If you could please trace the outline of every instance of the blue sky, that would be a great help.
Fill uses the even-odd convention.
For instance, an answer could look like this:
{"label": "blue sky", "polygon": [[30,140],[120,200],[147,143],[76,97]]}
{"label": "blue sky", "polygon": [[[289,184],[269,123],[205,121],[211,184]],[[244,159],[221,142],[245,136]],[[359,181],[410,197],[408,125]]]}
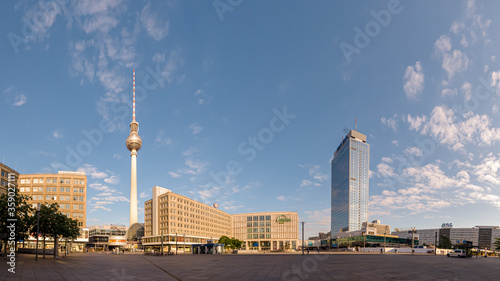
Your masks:
{"label": "blue sky", "polygon": [[456,226],[499,225],[500,193],[499,115],[500,67],[497,59],[500,25],[495,19],[500,3],[465,1],[414,2],[382,1],[318,1],[314,2],[292,1],[75,1],[1,2],[0,78],[1,119],[5,121],[2,156],[5,163],[23,173],[56,172],[60,170],[86,170],[88,177],[87,225],[111,223],[128,225],[130,173],[130,154],[125,146],[131,120],[132,70],[137,70],[137,114],[143,145],[138,154],[139,221],[143,221],[143,201],[150,199],[152,186],[158,185],[208,204],[219,203],[221,209],[230,213],[262,211],[298,211],[310,234],[330,230],[330,161],[346,127],[352,129],[357,116],[359,131],[367,135],[371,146],[370,165],[370,220],[379,219],[395,227],[433,228],[450,221]]}

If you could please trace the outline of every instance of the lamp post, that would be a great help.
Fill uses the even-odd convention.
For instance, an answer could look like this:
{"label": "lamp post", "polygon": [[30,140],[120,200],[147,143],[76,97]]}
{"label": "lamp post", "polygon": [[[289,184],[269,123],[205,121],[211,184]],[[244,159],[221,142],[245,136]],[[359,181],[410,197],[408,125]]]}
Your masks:
{"label": "lamp post", "polygon": [[36,262],[38,259],[38,250],[39,234],[39,226],[40,210],[40,203],[37,203],[37,227],[36,240],[37,238],[36,245]]}
{"label": "lamp post", "polygon": [[163,244],[163,229],[161,232],[161,253],[162,257],[164,254],[164,250],[163,247],[164,249]]}
{"label": "lamp post", "polygon": [[305,222],[301,222],[302,224],[302,255],[304,255],[304,226]]}
{"label": "lamp post", "polygon": [[184,249],[183,254],[185,254],[185,248],[186,250],[185,245],[185,233],[182,235],[184,236],[183,239],[183,251]]}
{"label": "lamp post", "polygon": [[387,233],[385,229],[384,232],[384,255],[386,251],[386,237]]}
{"label": "lamp post", "polygon": [[340,245],[339,236],[336,236],[336,241],[337,239],[336,243],[337,241],[337,249],[339,252],[339,245],[340,247],[339,243]]}
{"label": "lamp post", "polygon": [[350,251],[351,236],[351,234],[349,234],[348,247],[348,251]]}
{"label": "lamp post", "polygon": [[177,254],[177,247],[178,249],[177,244],[178,237],[176,232],[176,256]]}

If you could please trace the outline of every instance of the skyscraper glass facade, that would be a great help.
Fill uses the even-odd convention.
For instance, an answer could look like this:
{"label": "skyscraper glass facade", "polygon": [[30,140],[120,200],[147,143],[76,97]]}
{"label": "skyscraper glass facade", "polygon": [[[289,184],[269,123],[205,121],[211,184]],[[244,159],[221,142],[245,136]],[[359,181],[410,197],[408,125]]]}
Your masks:
{"label": "skyscraper glass facade", "polygon": [[363,222],[368,222],[369,178],[369,144],[366,143],[366,136],[356,131],[351,130],[338,147],[331,162],[331,227],[332,235],[341,231],[353,231],[361,229]]}

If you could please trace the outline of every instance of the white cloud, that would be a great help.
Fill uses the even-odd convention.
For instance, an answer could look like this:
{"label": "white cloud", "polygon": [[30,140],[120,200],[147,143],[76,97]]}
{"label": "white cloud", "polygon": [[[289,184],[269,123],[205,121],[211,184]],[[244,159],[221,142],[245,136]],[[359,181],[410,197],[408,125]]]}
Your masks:
{"label": "white cloud", "polygon": [[469,60],[466,54],[458,50],[453,50],[452,54],[448,53],[444,54],[444,57],[442,63],[442,67],[448,74],[448,78],[453,78],[455,74],[464,71],[468,68],[469,62]]}
{"label": "white cloud", "polygon": [[112,176],[104,179],[104,182],[111,184],[115,184],[119,183],[119,176],[114,175]]}
{"label": "white cloud", "polygon": [[382,124],[383,124],[389,128],[396,132],[397,130],[397,114],[395,114],[392,118],[388,118],[382,117],[381,120]]}
{"label": "white cloud", "polygon": [[195,123],[191,124],[189,127],[191,130],[192,128],[192,134],[199,134],[202,130],[204,128],[200,126],[195,124]]}
{"label": "white cloud", "polygon": [[280,201],[285,201],[286,199],[286,197],[281,195],[282,196],[278,196],[276,199]]}
{"label": "white cloud", "polygon": [[200,151],[194,147],[190,147],[190,148],[183,152],[182,153],[183,156],[191,156],[195,153]]}
{"label": "white cloud", "polygon": [[83,27],[84,31],[88,34],[92,33],[96,31],[106,33],[116,27],[118,23],[118,19],[110,15],[104,14],[98,14],[96,15],[88,18],[84,20]]}
{"label": "white cloud", "polygon": [[299,186],[303,187],[312,185],[312,182],[308,180],[304,180],[306,179],[302,180],[301,185]]}
{"label": "white cloud", "polygon": [[413,147],[411,146],[406,148],[405,153],[409,154],[410,155],[414,155],[418,157],[419,157],[423,156],[423,152],[420,148],[416,147]]}
{"label": "white cloud", "polygon": [[380,163],[377,165],[378,173],[383,177],[394,177],[395,173],[394,172],[394,168],[389,165],[385,163]]}
{"label": "white cloud", "polygon": [[158,16],[157,14],[150,11],[151,5],[149,4],[142,9],[140,16],[140,19],[144,27],[149,35],[154,39],[158,41],[166,37],[169,31],[169,22],[167,21],[163,22]]}
{"label": "white cloud", "polygon": [[119,154],[114,154],[113,157],[115,159],[119,160],[123,157]]}
{"label": "white cloud", "polygon": [[393,140],[392,142],[395,146],[399,146],[399,144],[398,140]]}
{"label": "white cloud", "polygon": [[161,145],[168,146],[170,146],[173,142],[173,140],[169,137],[163,136],[165,135],[164,131],[160,131],[157,136],[155,140],[155,142]]}
{"label": "white cloud", "polygon": [[467,101],[470,100],[470,99],[472,95],[472,85],[468,82],[464,82],[464,83],[461,88],[462,93],[463,91],[464,97]]}
{"label": "white cloud", "polygon": [[490,146],[500,139],[500,128],[491,128],[491,123],[490,118],[486,115],[475,115],[471,112],[467,113],[461,118],[455,114],[454,110],[444,106],[436,106],[428,119],[426,116],[413,118],[408,114],[408,123],[410,123],[410,130],[414,130],[418,131],[423,135],[428,135],[437,139],[441,144],[445,144],[456,151],[464,151],[464,144],[474,143],[480,146]]}
{"label": "white cloud", "polygon": [[424,79],[423,69],[420,62],[418,60],[414,66],[407,66],[404,76],[405,83],[404,86],[404,90],[408,99],[417,99],[419,95],[422,91],[424,87],[424,83],[425,77]]}
{"label": "white cloud", "polygon": [[243,205],[239,205],[237,206],[225,206],[224,209],[227,210],[233,210],[233,211],[235,210],[243,207]]}
{"label": "white cloud", "polygon": [[85,172],[86,174],[91,176],[94,179],[100,179],[109,177],[110,176],[106,173],[101,171],[98,171],[97,167],[95,167],[89,164],[84,164],[77,168],[77,171],[81,172]]}
{"label": "white cloud", "polygon": [[140,193],[139,198],[147,198],[148,197],[148,193],[147,195],[146,191]]}
{"label": "white cloud", "polygon": [[434,45],[435,50],[437,53],[444,54],[449,51],[451,50],[451,39],[449,36],[445,35],[441,35],[436,41]]}
{"label": "white cloud", "polygon": [[15,100],[13,104],[15,106],[20,106],[24,105],[27,101],[27,99],[26,95],[22,94],[18,94],[17,96],[16,94]]}
{"label": "white cloud", "polygon": [[457,90],[455,89],[449,89],[447,88],[442,90],[441,95],[443,97],[451,96],[455,96],[457,94]]}
{"label": "white cloud", "polygon": [[64,136],[57,130],[53,132],[52,136],[57,139],[61,138]]}
{"label": "white cloud", "polygon": [[492,108],[492,113],[495,114],[499,112],[499,108],[498,105],[493,105]]}
{"label": "white cloud", "polygon": [[181,174],[175,173],[177,172],[169,171],[168,174],[173,178],[177,178],[181,177]]}

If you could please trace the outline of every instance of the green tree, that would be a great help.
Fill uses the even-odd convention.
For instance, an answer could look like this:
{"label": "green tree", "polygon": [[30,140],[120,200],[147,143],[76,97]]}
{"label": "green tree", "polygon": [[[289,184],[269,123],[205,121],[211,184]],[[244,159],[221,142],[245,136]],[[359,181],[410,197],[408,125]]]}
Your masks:
{"label": "green tree", "polygon": [[231,240],[231,248],[236,249],[240,249],[241,245],[242,245],[243,241],[233,238]]}
{"label": "green tree", "polygon": [[[29,196],[19,194],[17,187],[9,184],[7,192],[0,195],[0,239],[5,243],[4,254],[6,254],[7,248],[13,248],[17,249],[17,242],[22,240],[23,241],[29,237],[29,230],[34,223],[31,215],[34,210],[28,202]],[[14,238],[9,240],[10,232],[11,234],[12,225],[16,226],[14,231],[15,235]]]}
{"label": "green tree", "polygon": [[452,249],[453,247],[450,238],[446,236],[442,235],[440,237],[440,241],[439,248],[446,249]]}
{"label": "green tree", "polygon": [[219,239],[218,243],[223,244],[224,244],[224,248],[226,248],[226,249],[231,247],[231,238],[230,238],[226,236],[221,236]]}
{"label": "green tree", "polygon": [[498,237],[494,238],[497,240],[494,242],[495,250],[500,251],[500,238]]}

